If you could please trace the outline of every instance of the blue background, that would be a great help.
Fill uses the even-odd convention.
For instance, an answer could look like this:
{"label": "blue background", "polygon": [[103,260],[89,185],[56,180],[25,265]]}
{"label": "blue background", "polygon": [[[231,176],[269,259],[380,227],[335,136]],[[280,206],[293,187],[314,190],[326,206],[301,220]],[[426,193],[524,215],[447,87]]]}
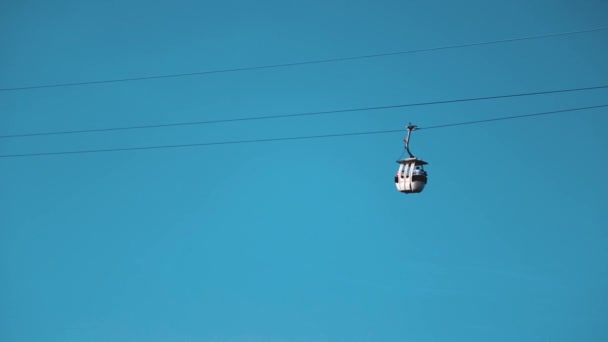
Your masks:
{"label": "blue background", "polygon": [[[412,152],[428,161],[429,183],[422,195],[402,195],[395,190],[393,179],[404,133],[354,137],[162,150],[0,159],[0,340],[8,342],[43,341],[596,341],[608,341],[608,221],[606,169],[608,165],[607,109],[599,109],[551,116],[414,132]],[[0,88],[159,75],[353,56],[605,27],[608,21],[607,1],[332,1],[17,1],[0,2]],[[608,33],[604,31],[579,35],[318,65],[101,85],[0,92],[0,134],[11,134],[248,117],[603,85],[608,83]],[[157,129],[0,140],[0,154],[26,153],[209,142],[399,129],[411,121],[420,127],[608,103],[606,89],[585,92],[300,118]]]}

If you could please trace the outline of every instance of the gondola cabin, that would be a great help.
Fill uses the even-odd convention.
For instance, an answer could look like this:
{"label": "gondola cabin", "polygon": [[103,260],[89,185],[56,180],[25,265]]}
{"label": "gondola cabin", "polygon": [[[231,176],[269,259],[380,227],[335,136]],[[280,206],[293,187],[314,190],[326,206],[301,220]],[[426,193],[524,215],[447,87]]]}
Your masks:
{"label": "gondola cabin", "polygon": [[398,161],[400,165],[396,175],[395,176],[395,184],[398,191],[408,194],[411,193],[421,193],[427,183],[428,177],[427,173],[424,169],[424,165],[429,163],[417,158],[406,158]]}

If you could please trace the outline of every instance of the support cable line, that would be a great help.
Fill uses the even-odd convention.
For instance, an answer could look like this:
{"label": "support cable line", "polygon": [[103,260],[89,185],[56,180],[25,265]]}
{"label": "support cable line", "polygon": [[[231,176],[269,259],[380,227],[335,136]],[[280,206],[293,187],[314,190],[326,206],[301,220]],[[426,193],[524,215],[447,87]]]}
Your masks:
{"label": "support cable line", "polygon": [[[148,150],[169,149],[175,148],[196,147],[243,144],[297,140],[314,139],[355,136],[382,134],[390,133],[403,132],[403,128],[396,130],[388,130],[345,133],[304,136],[275,138],[214,142],[186,144],[151,146],[89,150],[66,151],[17,154],[0,155],[0,158],[11,158],[28,157],[47,156],[100,153],[109,152]],[[537,116],[553,115],[561,113],[580,111],[608,107],[608,104],[599,105],[566,109],[536,113],[472,121],[417,128],[419,130],[426,129],[424,130],[456,126],[468,125],[508,120],[525,118]]]}
{"label": "support cable line", "polygon": [[435,51],[462,48],[495,44],[539,39],[544,38],[581,34],[608,30],[608,26],[590,29],[571,31],[540,35],[529,36],[496,40],[442,46],[436,47],[381,53],[344,57],[285,63],[262,65],[246,67],[211,70],[196,72],[169,74],[127,78],[121,78],[102,80],[52,84],[17,87],[0,88],[0,92],[65,87],[126,82],[174,78],[238,72],[256,70],[291,67],[316,64],[340,62],[354,60],[375,58]]}
{"label": "support cable line", "polygon": [[411,103],[370,107],[364,107],[344,109],[288,114],[271,115],[254,117],[248,117],[225,119],[175,123],[118,127],[64,131],[28,133],[4,135],[0,135],[0,139],[21,138],[39,136],[61,135],[86,133],[105,132],[127,130],[145,129],[171,127],[197,125],[238,122],[260,120],[264,120],[323,115],[390,109],[456,103],[509,98],[530,96],[551,94],[584,91],[602,89],[608,88],[608,85],[590,87],[553,90],[534,92],[499,95],[470,98],[441,100],[435,101]]}

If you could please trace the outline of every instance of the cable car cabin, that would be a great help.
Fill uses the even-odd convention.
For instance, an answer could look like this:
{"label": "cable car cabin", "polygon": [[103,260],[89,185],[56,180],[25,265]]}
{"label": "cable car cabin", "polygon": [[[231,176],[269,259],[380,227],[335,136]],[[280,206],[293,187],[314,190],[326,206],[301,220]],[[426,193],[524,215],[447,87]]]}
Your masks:
{"label": "cable car cabin", "polygon": [[398,191],[408,194],[411,193],[419,193],[423,191],[428,179],[427,173],[424,169],[424,165],[429,164],[421,159],[413,158],[406,158],[399,161],[400,166],[396,175],[395,176],[395,184]]}

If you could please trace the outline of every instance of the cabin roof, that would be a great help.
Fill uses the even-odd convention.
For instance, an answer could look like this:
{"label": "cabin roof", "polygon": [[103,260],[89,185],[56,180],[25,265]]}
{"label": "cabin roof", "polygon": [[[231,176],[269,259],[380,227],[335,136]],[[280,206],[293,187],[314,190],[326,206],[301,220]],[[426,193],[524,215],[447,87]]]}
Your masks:
{"label": "cabin roof", "polygon": [[420,159],[416,158],[405,158],[398,161],[397,162],[397,163],[402,164],[406,164],[423,165],[427,165],[428,163]]}

